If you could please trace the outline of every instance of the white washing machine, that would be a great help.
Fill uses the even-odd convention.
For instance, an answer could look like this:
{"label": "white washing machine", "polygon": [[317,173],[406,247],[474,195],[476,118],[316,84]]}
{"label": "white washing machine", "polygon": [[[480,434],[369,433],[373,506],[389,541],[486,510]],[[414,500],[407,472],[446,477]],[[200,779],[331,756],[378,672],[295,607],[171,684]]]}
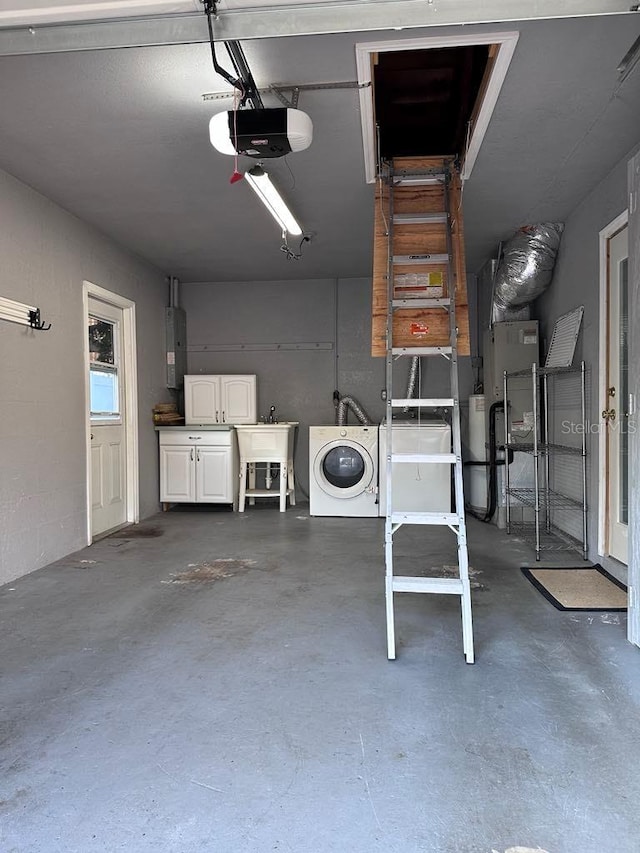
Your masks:
{"label": "white washing machine", "polygon": [[[393,510],[399,512],[421,511],[426,512],[451,512],[451,480],[452,466],[447,463],[396,463],[393,467]],[[451,428],[445,421],[435,419],[418,422],[414,420],[394,421],[392,425],[392,445],[394,453],[432,454],[452,452]],[[379,426],[380,466],[380,490],[379,511],[381,516],[386,516],[386,422]]]}
{"label": "white washing machine", "polygon": [[378,426],[347,426],[313,426],[309,427],[310,499],[310,515],[315,516],[378,517]]}

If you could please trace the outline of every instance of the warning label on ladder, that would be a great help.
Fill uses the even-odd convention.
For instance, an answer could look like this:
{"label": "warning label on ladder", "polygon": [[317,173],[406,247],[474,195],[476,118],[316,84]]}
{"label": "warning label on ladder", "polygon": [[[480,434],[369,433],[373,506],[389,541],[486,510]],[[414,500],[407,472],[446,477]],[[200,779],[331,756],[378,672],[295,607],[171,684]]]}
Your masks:
{"label": "warning label on ladder", "polygon": [[429,331],[429,327],[425,324],[418,322],[412,322],[410,325],[410,333],[412,336],[421,337],[428,335]]}

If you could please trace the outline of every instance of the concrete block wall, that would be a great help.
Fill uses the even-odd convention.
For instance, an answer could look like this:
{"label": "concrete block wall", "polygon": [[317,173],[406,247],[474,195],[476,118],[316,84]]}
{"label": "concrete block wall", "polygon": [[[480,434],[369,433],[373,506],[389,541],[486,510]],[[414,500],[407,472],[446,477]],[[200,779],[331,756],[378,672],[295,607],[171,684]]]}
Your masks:
{"label": "concrete block wall", "polygon": [[[270,405],[275,405],[280,420],[300,420],[296,458],[296,475],[303,488],[308,492],[308,429],[310,425],[334,424],[333,390],[357,398],[376,424],[384,418],[385,408],[380,392],[385,388],[385,358],[371,358],[371,278],[290,281],[190,283],[181,287],[181,302],[187,313],[188,371],[192,373],[256,373],[258,378],[258,414],[268,414]],[[443,360],[422,359],[422,384],[430,396],[447,396],[449,385],[447,363]],[[399,395],[404,395],[409,365],[407,358],[396,362],[394,378]],[[461,391],[463,399],[471,392],[470,360],[464,357],[461,361]],[[274,344],[286,344],[287,348],[273,349]],[[238,349],[239,344],[251,345],[247,350]],[[349,424],[358,421],[350,413]],[[288,348],[292,344],[298,344],[299,349]]]}
{"label": "concrete block wall", "polygon": [[7,173],[0,172],[0,256],[2,260],[0,295],[42,308],[42,318],[53,325],[49,332],[37,332],[0,320],[0,537],[0,583],[10,581],[86,545],[85,386],[83,352],[85,330],[82,301],[83,280],[88,280],[137,302],[140,481],[140,517],[151,515],[158,507],[157,442],[150,413],[154,402],[168,398],[164,383],[164,307],[168,298],[163,274],[110,242],[102,235]]}

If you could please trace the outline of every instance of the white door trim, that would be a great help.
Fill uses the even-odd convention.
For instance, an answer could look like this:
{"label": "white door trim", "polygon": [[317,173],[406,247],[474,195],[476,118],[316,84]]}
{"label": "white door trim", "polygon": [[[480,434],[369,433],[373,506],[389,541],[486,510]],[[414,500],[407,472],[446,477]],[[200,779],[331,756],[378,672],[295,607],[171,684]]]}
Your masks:
{"label": "white door trim", "polygon": [[[599,371],[598,394],[598,414],[608,407],[607,380],[609,323],[608,308],[608,287],[609,281],[608,240],[628,224],[628,211],[626,210],[599,232]],[[601,428],[598,432],[598,464],[599,468],[598,489],[598,540],[597,547],[599,556],[607,556],[607,446],[607,431]]]}
{"label": "white door trim", "polygon": [[137,363],[135,302],[85,280],[83,284],[83,339],[85,386],[86,468],[87,545],[92,543],[91,516],[91,438],[89,372],[89,345],[86,327],[90,297],[122,309],[123,315],[122,340],[123,354],[123,368],[125,380],[125,401],[126,477],[126,518],[128,523],[137,523],[139,519],[139,473]]}
{"label": "white door trim", "polygon": [[358,82],[361,86],[359,92],[361,121],[364,149],[366,183],[374,183],[377,177],[375,129],[371,61],[371,55],[383,52],[392,52],[449,47],[458,47],[488,44],[498,44],[499,48],[469,141],[461,176],[464,181],[470,176],[509,67],[519,36],[517,31],[494,32],[457,35],[446,35],[373,42],[357,43],[355,47]]}

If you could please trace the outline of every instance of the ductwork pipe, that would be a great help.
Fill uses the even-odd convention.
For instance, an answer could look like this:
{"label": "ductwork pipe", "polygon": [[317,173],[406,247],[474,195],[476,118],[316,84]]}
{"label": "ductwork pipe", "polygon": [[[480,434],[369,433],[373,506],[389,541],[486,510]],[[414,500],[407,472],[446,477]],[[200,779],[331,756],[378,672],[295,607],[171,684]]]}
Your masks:
{"label": "ductwork pipe", "polygon": [[[420,363],[419,356],[413,356],[410,363],[406,394],[406,398],[409,399],[414,398],[416,395],[417,382],[419,374],[419,367]],[[410,410],[409,406],[403,408],[403,413],[407,414]]]}
{"label": "ductwork pipe", "polygon": [[169,307],[175,308],[179,308],[179,290],[180,282],[178,278],[173,277],[169,277],[167,280],[169,285]]}
{"label": "ductwork pipe", "polygon": [[348,409],[350,409],[361,424],[369,426],[373,424],[372,420],[358,401],[350,396],[344,396],[340,398],[337,408],[337,426],[343,426],[347,425],[348,415]]}
{"label": "ductwork pipe", "polygon": [[530,319],[530,304],[543,293],[550,284],[564,225],[560,223],[549,222],[522,227],[504,246],[504,254],[496,275],[493,294],[492,322]]}

